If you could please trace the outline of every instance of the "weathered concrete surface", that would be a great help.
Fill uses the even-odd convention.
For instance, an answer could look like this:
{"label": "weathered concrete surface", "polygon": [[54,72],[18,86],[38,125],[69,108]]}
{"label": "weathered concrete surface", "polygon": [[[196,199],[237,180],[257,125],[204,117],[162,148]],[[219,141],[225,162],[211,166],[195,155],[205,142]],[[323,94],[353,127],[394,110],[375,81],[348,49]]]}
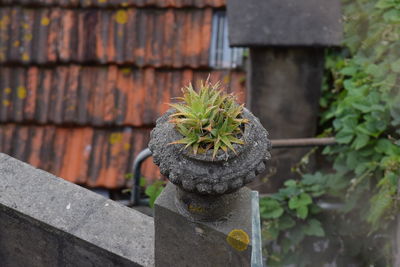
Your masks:
{"label": "weathered concrete surface", "polygon": [[52,266],[154,266],[154,224],[151,218],[64,180],[0,153],[0,263],[1,267]]}
{"label": "weathered concrete surface", "polygon": [[218,195],[202,195],[195,193],[186,192],[179,187],[176,187],[176,203],[177,207],[180,212],[191,220],[196,221],[213,221],[218,220],[225,217],[235,209],[236,209],[241,205],[237,203],[242,191],[240,189],[234,192],[228,194]]}
{"label": "weathered concrete surface", "polygon": [[228,0],[227,5],[229,29],[229,35],[230,45],[235,46],[327,46],[340,45],[342,40],[341,9],[340,0],[245,0]]}
{"label": "weathered concrete surface", "polygon": [[213,149],[206,153],[197,155],[182,150],[185,146],[181,144],[169,144],[184,137],[175,129],[173,124],[169,122],[169,116],[176,111],[171,109],[157,120],[157,124],[151,133],[151,139],[149,143],[149,149],[152,151],[155,164],[159,166],[162,174],[168,177],[171,182],[179,186],[185,191],[207,195],[219,195],[232,192],[237,190],[244,185],[254,180],[257,175],[264,171],[266,162],[270,157],[270,142],[268,139],[268,133],[253,114],[244,108],[242,116],[250,121],[245,126],[243,137],[245,144],[236,146],[237,155],[230,151],[227,158],[225,152],[220,149],[215,158],[212,158]]}
{"label": "weathered concrete surface", "polygon": [[[189,219],[180,213],[176,206],[176,186],[170,183],[156,201],[155,206],[155,225],[156,229],[155,240],[155,251],[156,265],[161,267],[168,266],[181,267],[179,266],[201,267],[228,266],[232,267],[239,266],[241,267],[250,266],[251,262],[252,246],[252,192],[247,188],[240,189],[236,208],[224,218],[213,222],[196,222]],[[238,236],[240,241],[233,238],[234,236]]]}
{"label": "weathered concrete surface", "polygon": [[[322,48],[250,48],[250,69],[248,73],[249,87],[248,106],[266,128],[270,129],[271,139],[300,138],[314,137],[316,133],[317,119],[322,81],[324,58],[324,52]],[[269,163],[268,167],[277,173],[269,179],[270,183],[259,186],[261,181],[257,181],[251,186],[256,185],[254,188],[262,192],[274,192],[284,180],[294,176],[291,169],[309,149],[298,148],[294,149],[272,149],[272,159]]]}

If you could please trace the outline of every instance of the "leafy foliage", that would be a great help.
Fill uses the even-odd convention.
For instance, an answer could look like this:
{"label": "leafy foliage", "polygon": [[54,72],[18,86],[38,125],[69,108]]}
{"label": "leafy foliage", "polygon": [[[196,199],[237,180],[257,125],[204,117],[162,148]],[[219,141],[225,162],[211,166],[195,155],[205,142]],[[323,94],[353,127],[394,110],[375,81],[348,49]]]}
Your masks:
{"label": "leafy foliage", "polygon": [[178,131],[185,137],[172,143],[173,144],[184,144],[186,148],[191,147],[193,154],[208,152],[207,151],[213,148],[213,158],[221,148],[226,154],[229,149],[235,152],[234,143],[239,144],[245,143],[239,138],[243,135],[241,128],[248,120],[241,117],[244,105],[237,105],[235,96],[222,92],[220,83],[212,84],[208,78],[206,82],[201,82],[199,92],[194,91],[192,84],[182,89],[183,97],[176,98],[183,103],[171,104],[172,107],[176,109],[176,112],[170,116],[170,122],[174,124]]}
{"label": "leafy foliage", "polygon": [[[390,266],[390,248],[393,223],[399,210],[398,185],[400,174],[400,92],[399,88],[400,62],[400,0],[344,0],[345,49],[329,52],[326,62],[327,71],[320,105],[323,111],[320,122],[325,134],[333,134],[340,145],[324,148],[323,153],[332,163],[331,169],[303,176],[301,181],[286,183],[284,188],[266,199],[275,199],[279,205],[268,201],[260,204],[271,207],[262,210],[278,210],[282,208],[284,212],[270,212],[263,215],[266,220],[267,238],[274,240],[268,247],[270,254],[269,260],[276,265],[286,265],[285,261],[296,262],[297,266],[313,264],[301,258],[309,240],[303,238],[301,245],[296,238],[289,238],[293,230],[318,218],[327,237],[327,241],[335,252],[335,261],[340,262],[338,255],[346,253],[364,266]],[[312,205],[320,199],[336,200],[344,204],[334,212],[322,212],[315,214],[303,212],[298,213],[298,203],[310,203],[309,199],[299,194],[310,194]],[[277,199],[282,190],[289,190],[291,184],[296,185],[298,193],[290,208],[290,202],[293,196]],[[303,186],[312,180],[321,188],[320,194],[314,195]],[[289,228],[279,228],[279,219],[289,215],[295,224],[291,223]],[[330,262],[333,257],[326,257],[320,262]],[[341,228],[340,233],[332,227],[332,223]],[[300,236],[306,236],[307,230],[302,228]],[[271,218],[270,214],[279,215]],[[335,240],[340,240],[334,247]],[[315,248],[312,253],[316,254]],[[316,244],[314,239],[312,245]]]}
{"label": "leafy foliage", "polygon": [[[162,192],[164,189],[165,184],[166,186],[166,181],[162,180],[157,180],[152,183],[148,184],[148,183],[145,177],[140,177],[139,184],[140,187],[142,192],[142,194],[144,190],[144,194],[149,198],[149,205],[152,209],[154,207],[154,203],[155,201]],[[132,173],[127,173],[124,175],[125,179],[134,179],[134,174]],[[121,192],[123,193],[129,193],[133,190],[129,189],[125,189]]]}
{"label": "leafy foliage", "polygon": [[335,175],[348,183],[345,201],[353,204],[348,204],[348,211],[359,202],[367,192],[370,196],[369,205],[365,205],[361,210],[363,217],[371,226],[373,231],[387,227],[390,220],[394,218],[397,204],[397,185],[400,174],[400,148],[398,144],[399,135],[398,122],[400,118],[397,112],[400,104],[400,93],[398,83],[400,62],[398,58],[400,45],[399,35],[400,31],[400,2],[395,0],[365,1],[346,1],[346,30],[347,36],[346,43],[352,56],[348,58],[336,59],[335,64],[330,66],[331,74],[335,79],[334,98],[329,107],[322,116],[322,121],[332,123],[328,130],[334,132],[337,141],[341,146],[325,148],[324,154],[334,157],[333,164]]}
{"label": "leafy foliage", "polygon": [[325,232],[318,217],[321,211],[314,198],[318,197],[325,193],[325,189],[326,177],[321,174],[318,177],[310,175],[306,176],[302,181],[288,180],[278,192],[260,200],[260,215],[263,220],[263,235],[265,240],[272,241],[270,248],[272,249],[267,252],[268,256],[268,266],[278,266],[290,264],[299,263],[301,252],[298,256],[293,252],[299,250],[301,242],[311,237],[325,237]]}
{"label": "leafy foliage", "polygon": [[145,190],[145,194],[149,197],[149,205],[152,209],[154,207],[154,203],[155,201],[162,192],[166,183],[166,182],[162,180],[158,180],[153,183],[147,186]]}

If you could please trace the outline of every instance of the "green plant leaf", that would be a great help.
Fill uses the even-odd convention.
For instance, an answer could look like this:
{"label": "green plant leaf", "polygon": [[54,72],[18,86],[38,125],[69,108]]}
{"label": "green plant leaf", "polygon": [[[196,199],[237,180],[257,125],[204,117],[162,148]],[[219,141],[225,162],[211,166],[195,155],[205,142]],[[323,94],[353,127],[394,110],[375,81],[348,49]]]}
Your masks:
{"label": "green plant leaf", "polygon": [[140,187],[145,187],[146,185],[146,178],[144,177],[140,177],[140,182],[139,180]]}
{"label": "green plant leaf", "polygon": [[[394,23],[400,22],[400,10],[396,9],[390,9],[390,10],[384,13],[383,16],[384,20],[387,22],[396,22]],[[399,70],[400,72],[400,69]]]}
{"label": "green plant leaf", "polygon": [[289,236],[292,241],[292,243],[295,247],[296,246],[304,239],[305,235],[303,230],[302,227],[297,226],[295,227],[289,231]]}
{"label": "green plant leaf", "polygon": [[314,204],[313,204],[309,206],[309,211],[310,213],[315,215],[316,214],[320,213],[322,210],[320,207]]}
{"label": "green plant leaf", "polygon": [[296,213],[298,217],[302,219],[306,219],[308,215],[308,207],[306,206],[298,206],[300,207],[296,208]]}
{"label": "green plant leaf", "polygon": [[270,224],[265,228],[267,229],[263,228],[264,236],[267,236],[267,239],[270,240],[276,240],[279,235],[279,231],[278,227],[274,224]]}
{"label": "green plant leaf", "polygon": [[288,238],[283,238],[283,240],[281,242],[281,246],[285,254],[286,253],[290,250],[291,246],[292,248],[292,243],[290,239]]}
{"label": "green plant leaf", "polygon": [[273,219],[278,218],[284,213],[284,209],[281,206],[279,202],[273,199],[268,198],[264,198],[260,200],[260,209],[261,217],[265,219]]}
{"label": "green plant leaf", "polygon": [[306,206],[312,203],[312,199],[309,194],[305,193],[303,193],[297,196],[293,196],[295,197],[290,198],[289,203],[289,208],[292,209],[297,209],[297,208]]}
{"label": "green plant leaf", "polygon": [[295,221],[288,215],[284,215],[279,218],[279,230],[286,230],[290,228],[291,228],[296,225]]}
{"label": "green plant leaf", "polygon": [[394,1],[383,0],[379,0],[376,5],[377,8],[384,9],[392,7],[396,7],[397,3]]}
{"label": "green plant leaf", "polygon": [[354,149],[358,150],[364,147],[368,144],[369,138],[369,136],[364,134],[357,134],[357,135],[354,141],[352,147],[353,145]]}
{"label": "green plant leaf", "polygon": [[284,185],[288,187],[291,187],[296,186],[297,182],[296,184],[296,181],[291,179],[292,180],[289,180],[285,181]]}
{"label": "green plant leaf", "polygon": [[154,207],[154,203],[157,198],[162,192],[163,191],[165,182],[161,180],[159,180],[150,185],[146,188],[145,193],[149,198],[149,204],[152,209]]}
{"label": "green plant leaf", "polygon": [[340,130],[335,136],[336,141],[341,144],[347,144],[351,142],[354,136],[354,133],[352,131],[348,131]]}
{"label": "green plant leaf", "polygon": [[313,236],[321,237],[325,236],[325,233],[322,227],[321,222],[316,219],[309,219],[307,223],[304,228],[304,232],[306,235]]}
{"label": "green plant leaf", "polygon": [[392,155],[393,154],[392,147],[393,144],[388,140],[386,139],[379,139],[375,147],[375,150],[376,152],[388,155]]}

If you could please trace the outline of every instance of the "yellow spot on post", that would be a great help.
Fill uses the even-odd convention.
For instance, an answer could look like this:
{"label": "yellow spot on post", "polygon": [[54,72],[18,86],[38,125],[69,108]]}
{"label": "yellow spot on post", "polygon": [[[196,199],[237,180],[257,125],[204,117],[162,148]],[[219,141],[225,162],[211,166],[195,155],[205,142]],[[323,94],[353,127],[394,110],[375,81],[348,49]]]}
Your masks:
{"label": "yellow spot on post", "polygon": [[238,251],[242,251],[246,250],[250,242],[250,239],[247,233],[244,231],[240,229],[233,229],[228,235],[226,241],[227,239],[228,244]]}
{"label": "yellow spot on post", "polygon": [[128,3],[126,2],[122,3],[121,2],[121,6],[126,7],[128,6]]}
{"label": "yellow spot on post", "polygon": [[128,15],[126,11],[124,10],[118,10],[116,13],[115,18],[116,22],[120,24],[124,24],[127,23],[128,19]]}
{"label": "yellow spot on post", "polygon": [[32,34],[29,33],[24,35],[24,40],[27,41],[31,41],[33,37]]}
{"label": "yellow spot on post", "polygon": [[20,46],[20,41],[18,40],[16,40],[13,44],[14,47],[16,47]]}
{"label": "yellow spot on post", "polygon": [[25,87],[23,86],[19,86],[17,89],[17,95],[19,99],[23,99],[26,98],[27,95],[27,91]]}
{"label": "yellow spot on post", "polygon": [[3,105],[7,107],[11,105],[9,104],[11,104],[9,100],[3,100]]}
{"label": "yellow spot on post", "polygon": [[22,60],[25,61],[29,61],[30,57],[28,53],[26,52],[25,51],[22,55]]}
{"label": "yellow spot on post", "polygon": [[110,145],[111,144],[113,145],[122,141],[122,134],[120,133],[112,133],[109,138]]}
{"label": "yellow spot on post", "polygon": [[4,89],[4,93],[6,94],[10,94],[12,90],[10,90],[12,89],[8,87]]}
{"label": "yellow spot on post", "polygon": [[190,212],[199,213],[204,213],[205,211],[205,209],[203,207],[197,206],[190,204],[189,204],[188,208]]}
{"label": "yellow spot on post", "polygon": [[106,3],[108,1],[106,0],[98,0],[99,3]]}
{"label": "yellow spot on post", "polygon": [[43,17],[41,20],[41,25],[46,26],[48,26],[50,23],[50,19],[47,17]]}
{"label": "yellow spot on post", "polygon": [[30,27],[30,25],[26,23],[23,23],[22,26],[24,29],[29,29]]}

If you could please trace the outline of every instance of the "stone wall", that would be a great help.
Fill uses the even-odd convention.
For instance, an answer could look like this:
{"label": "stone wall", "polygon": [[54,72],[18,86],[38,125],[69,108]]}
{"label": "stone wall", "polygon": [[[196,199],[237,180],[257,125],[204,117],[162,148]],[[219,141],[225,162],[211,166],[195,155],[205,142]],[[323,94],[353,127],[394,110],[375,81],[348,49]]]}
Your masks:
{"label": "stone wall", "polygon": [[0,262],[2,267],[52,266],[154,266],[154,224],[152,218],[142,214],[80,187],[5,155],[0,153]]}

